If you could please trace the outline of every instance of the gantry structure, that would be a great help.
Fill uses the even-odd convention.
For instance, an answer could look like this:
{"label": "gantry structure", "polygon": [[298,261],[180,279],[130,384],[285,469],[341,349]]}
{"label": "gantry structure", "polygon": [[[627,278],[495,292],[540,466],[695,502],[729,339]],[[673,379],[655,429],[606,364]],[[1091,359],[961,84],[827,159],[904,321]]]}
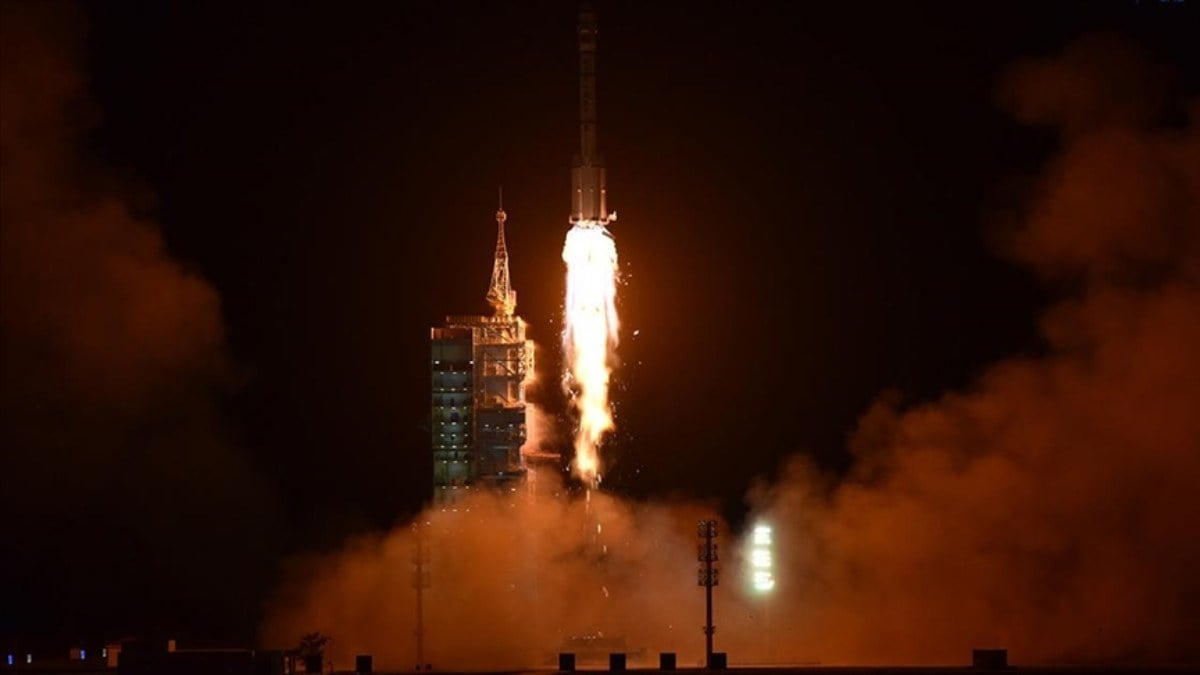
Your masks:
{"label": "gantry structure", "polygon": [[486,298],[492,309],[492,315],[450,315],[443,326],[431,330],[431,432],[434,502],[448,504],[474,487],[485,486],[514,489],[527,471],[520,452],[527,435],[525,389],[534,372],[534,345],[526,336],[526,324],[516,313],[516,291],[512,288],[505,234],[506,215],[501,200],[496,213],[497,239],[492,275]]}

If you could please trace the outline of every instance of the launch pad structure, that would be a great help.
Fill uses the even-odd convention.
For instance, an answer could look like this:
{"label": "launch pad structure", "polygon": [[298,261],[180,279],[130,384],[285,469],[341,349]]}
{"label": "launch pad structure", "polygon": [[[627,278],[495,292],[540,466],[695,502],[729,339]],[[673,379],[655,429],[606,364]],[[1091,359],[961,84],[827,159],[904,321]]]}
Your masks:
{"label": "launch pad structure", "polygon": [[431,329],[431,441],[433,457],[434,503],[452,503],[473,486],[514,487],[527,473],[520,451],[527,437],[525,388],[534,371],[534,344],[526,336],[526,324],[516,313],[516,292],[511,286],[504,229],[507,216],[501,204],[496,213],[498,236],[492,276],[487,299],[493,310],[493,315],[448,315],[444,326]]}

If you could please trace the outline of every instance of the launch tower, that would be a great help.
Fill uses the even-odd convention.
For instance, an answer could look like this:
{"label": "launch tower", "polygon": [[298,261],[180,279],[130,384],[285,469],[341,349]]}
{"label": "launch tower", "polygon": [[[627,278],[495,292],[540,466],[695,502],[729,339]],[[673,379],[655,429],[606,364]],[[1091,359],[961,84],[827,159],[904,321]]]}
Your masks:
{"label": "launch tower", "polygon": [[431,330],[431,432],[434,502],[449,503],[475,485],[512,486],[526,474],[520,450],[526,439],[525,384],[533,374],[534,343],[526,338],[526,323],[516,315],[516,292],[511,286],[505,236],[506,215],[501,203],[496,213],[498,233],[491,283],[486,297],[493,310],[492,315],[468,315],[448,316],[444,325]]}

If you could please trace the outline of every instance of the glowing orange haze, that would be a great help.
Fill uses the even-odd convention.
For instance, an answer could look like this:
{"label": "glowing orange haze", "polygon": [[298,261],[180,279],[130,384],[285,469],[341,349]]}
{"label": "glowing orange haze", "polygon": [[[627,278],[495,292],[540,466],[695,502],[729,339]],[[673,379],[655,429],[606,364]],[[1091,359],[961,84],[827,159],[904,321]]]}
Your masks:
{"label": "glowing orange haze", "polygon": [[[430,510],[420,515],[428,545],[430,586],[424,591],[427,660],[438,668],[524,668],[553,665],[554,655],[570,637],[598,634],[624,637],[630,649],[642,647],[655,659],[655,649],[671,647],[693,662],[703,650],[703,637],[696,627],[703,617],[703,599],[695,587],[695,521],[709,512],[697,506],[630,503],[596,490],[587,501],[545,495],[555,483],[555,471],[537,476],[541,497],[476,491],[452,511]],[[297,630],[320,630],[334,636],[334,663],[349,664],[355,653],[373,653],[380,668],[411,668],[415,658],[415,591],[412,586],[413,529],[405,525],[384,536],[366,536],[348,542],[342,553],[294,562],[287,587],[294,594],[281,596],[262,635],[267,644],[295,643]]]}

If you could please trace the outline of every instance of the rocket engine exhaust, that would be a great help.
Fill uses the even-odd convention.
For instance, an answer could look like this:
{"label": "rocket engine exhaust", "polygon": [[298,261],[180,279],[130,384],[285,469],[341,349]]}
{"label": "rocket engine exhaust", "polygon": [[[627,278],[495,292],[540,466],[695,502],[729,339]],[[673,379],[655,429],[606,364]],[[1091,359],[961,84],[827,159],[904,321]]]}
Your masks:
{"label": "rocket engine exhaust", "polygon": [[615,306],[618,265],[616,245],[606,226],[617,217],[607,211],[605,173],[596,143],[596,16],[588,5],[581,6],[578,26],[580,63],[580,150],[572,169],[572,228],[567,234],[562,255],[567,268],[567,286],[564,313],[563,343],[565,364],[563,378],[564,389],[579,419],[574,442],[573,473],[590,486],[599,485],[601,467],[598,450],[605,434],[615,428],[608,394],[613,354],[618,342],[619,322]]}
{"label": "rocket engine exhaust", "polygon": [[566,367],[564,386],[579,418],[574,444],[575,458],[573,465],[575,474],[590,485],[598,484],[600,476],[599,447],[604,435],[615,427],[607,394],[611,372],[610,355],[617,345],[619,324],[615,306],[617,265],[616,244],[604,226],[597,224],[577,224],[568,232],[563,251],[563,259],[567,266],[567,287],[563,336]]}

